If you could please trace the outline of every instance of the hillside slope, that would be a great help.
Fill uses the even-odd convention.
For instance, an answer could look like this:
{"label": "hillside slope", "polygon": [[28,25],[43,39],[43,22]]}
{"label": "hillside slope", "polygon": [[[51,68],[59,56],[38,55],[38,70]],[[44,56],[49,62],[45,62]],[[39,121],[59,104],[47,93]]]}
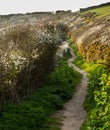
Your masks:
{"label": "hillside slope", "polygon": [[[68,33],[71,38],[78,46],[80,52],[86,61],[89,62],[94,61],[92,62],[97,62],[99,61],[105,64],[110,68],[110,6],[105,6],[107,7],[104,7],[91,10],[84,13],[85,14],[80,13],[73,17],[70,18],[72,19],[68,22],[69,28],[70,28]],[[106,8],[106,11],[105,9]],[[102,12],[104,13],[101,13]]]}

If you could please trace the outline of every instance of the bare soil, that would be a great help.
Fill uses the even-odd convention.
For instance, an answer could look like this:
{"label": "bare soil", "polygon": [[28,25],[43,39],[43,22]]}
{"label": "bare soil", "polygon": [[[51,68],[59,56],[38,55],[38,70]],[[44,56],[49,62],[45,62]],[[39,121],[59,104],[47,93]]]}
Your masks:
{"label": "bare soil", "polygon": [[85,99],[86,93],[87,84],[88,84],[87,73],[76,66],[72,63],[74,61],[75,57],[75,55],[72,49],[70,48],[71,53],[72,57],[68,60],[68,65],[72,67],[74,69],[79,72],[83,75],[83,77],[80,83],[81,84],[78,84],[71,100],[64,105],[64,109],[58,112],[57,115],[60,119],[61,117],[62,123],[61,130],[80,130],[80,128],[83,122],[85,121],[86,117],[86,112],[83,107],[83,103]]}

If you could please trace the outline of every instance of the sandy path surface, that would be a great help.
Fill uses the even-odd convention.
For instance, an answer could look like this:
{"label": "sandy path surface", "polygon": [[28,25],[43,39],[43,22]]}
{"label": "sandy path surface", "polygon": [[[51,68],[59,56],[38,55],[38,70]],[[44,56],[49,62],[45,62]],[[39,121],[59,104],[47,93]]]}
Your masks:
{"label": "sandy path surface", "polygon": [[83,75],[83,77],[80,84],[78,84],[71,100],[64,105],[64,110],[62,110],[58,112],[58,116],[61,117],[62,121],[62,123],[61,130],[80,130],[80,128],[86,117],[86,112],[83,107],[83,103],[85,99],[86,93],[86,91],[88,80],[86,77],[87,73],[84,71],[80,69],[72,63],[75,58],[75,56],[72,49],[70,48],[71,53],[72,57],[68,60],[68,65],[72,67],[74,69],[79,72]]}

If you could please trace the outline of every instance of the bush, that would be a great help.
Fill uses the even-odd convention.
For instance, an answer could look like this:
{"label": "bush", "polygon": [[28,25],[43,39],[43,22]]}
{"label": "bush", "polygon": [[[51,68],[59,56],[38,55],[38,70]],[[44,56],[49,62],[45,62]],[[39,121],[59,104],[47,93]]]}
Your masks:
{"label": "bush", "polygon": [[35,30],[31,30],[29,26],[18,26],[20,27],[15,27],[5,30],[4,30],[3,34],[1,31],[0,36],[0,44],[2,51],[0,51],[0,96],[1,94],[0,104],[3,104],[7,102],[13,102],[18,101],[19,97],[18,93],[17,92],[17,76],[24,68],[26,66],[29,64],[31,55],[35,48],[36,47],[37,49],[38,45],[38,38],[36,34]]}
{"label": "bush", "polygon": [[55,64],[55,56],[57,48],[60,42],[64,40],[66,37],[65,32],[62,32],[67,28],[66,26],[62,24],[58,25],[53,25],[47,24],[45,25],[44,25],[43,29],[39,30],[38,29],[37,27],[27,26],[20,26],[9,28],[11,29],[4,30],[4,33],[0,33],[0,104],[3,104],[7,102],[19,102],[20,98],[32,93],[35,89],[42,85],[42,84],[45,80],[48,74],[52,71],[53,71]]}

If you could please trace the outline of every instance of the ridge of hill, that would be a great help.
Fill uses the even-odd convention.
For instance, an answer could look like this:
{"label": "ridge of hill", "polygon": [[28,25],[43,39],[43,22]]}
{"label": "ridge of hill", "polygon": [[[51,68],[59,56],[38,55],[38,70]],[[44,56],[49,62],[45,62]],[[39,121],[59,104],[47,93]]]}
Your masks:
{"label": "ridge of hill", "polygon": [[83,12],[88,11],[92,9],[96,9],[101,7],[110,6],[110,2],[106,2],[108,3],[99,4],[101,5],[92,6],[85,8],[80,8],[80,12]]}

